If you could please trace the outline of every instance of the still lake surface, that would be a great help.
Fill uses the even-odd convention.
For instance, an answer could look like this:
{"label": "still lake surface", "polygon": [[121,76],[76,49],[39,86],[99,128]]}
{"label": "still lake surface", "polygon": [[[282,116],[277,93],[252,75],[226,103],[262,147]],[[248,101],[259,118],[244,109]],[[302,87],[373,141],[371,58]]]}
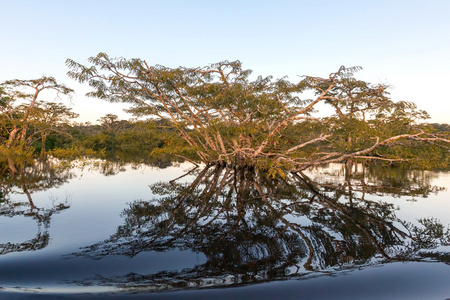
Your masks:
{"label": "still lake surface", "polygon": [[212,167],[195,168],[189,163],[175,163],[156,166],[92,160],[65,162],[54,160],[19,169],[15,176],[6,171],[1,179],[0,202],[0,298],[53,297],[196,299],[262,298],[269,299],[450,299],[450,252],[448,227],[450,223],[450,171],[419,171],[400,169],[337,165],[276,179],[248,170],[235,170]]}

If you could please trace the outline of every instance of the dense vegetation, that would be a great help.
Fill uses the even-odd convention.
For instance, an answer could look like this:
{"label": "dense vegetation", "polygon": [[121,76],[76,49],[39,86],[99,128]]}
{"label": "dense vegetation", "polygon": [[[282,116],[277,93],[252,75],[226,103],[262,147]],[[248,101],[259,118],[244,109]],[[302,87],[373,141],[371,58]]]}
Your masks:
{"label": "dense vegetation", "polygon": [[[73,123],[77,115],[60,101],[43,101],[44,97],[71,96],[72,90],[49,76],[34,80],[10,80],[1,84],[0,153],[1,160],[30,157],[34,154],[64,156],[88,155],[134,157],[147,157],[151,154],[170,153],[193,161],[238,167],[267,170],[273,175],[284,175],[287,170],[300,171],[310,167],[336,162],[366,160],[392,164],[406,161],[416,167],[425,168],[447,167],[449,163],[449,125],[423,123],[430,116],[412,103],[401,101],[396,103],[389,98],[386,85],[375,85],[356,79],[353,74],[361,68],[341,68],[327,78],[304,76],[296,83],[284,78],[274,80],[270,77],[250,79],[251,71],[243,69],[240,61],[219,63],[197,68],[150,66],[142,59],[113,59],[102,53],[90,59],[91,66],[84,66],[68,59],[69,76],[94,88],[88,95],[113,102],[125,102],[130,104],[129,111],[142,120],[119,120],[117,116],[108,114],[98,120],[98,125]],[[52,90],[54,94],[44,94]]]}
{"label": "dense vegetation", "polygon": [[[250,80],[251,71],[243,69],[240,61],[230,62],[226,61],[199,68],[170,68],[158,65],[150,67],[144,59],[113,59],[101,53],[89,59],[91,66],[84,66],[72,60],[68,60],[69,76],[94,88],[88,95],[113,102],[123,102],[131,104],[129,111],[138,116],[146,116],[158,119],[173,127],[188,146],[184,148],[172,147],[171,152],[182,154],[187,151],[193,153],[205,163],[264,169],[283,174],[284,170],[301,170],[314,166],[359,159],[366,159],[392,162],[410,160],[428,167],[448,153],[448,134],[437,133],[434,128],[419,123],[429,117],[426,111],[418,110],[413,103],[392,101],[388,96],[386,85],[373,85],[355,78],[354,74],[360,67],[347,68],[342,67],[327,78],[305,76],[298,82],[291,82],[286,78],[274,80],[270,77],[257,77],[254,81]],[[332,108],[332,113],[319,117],[315,114],[319,104]],[[307,97],[308,92],[313,94],[312,98]]]}
{"label": "dense vegetation", "polygon": [[[59,100],[59,94],[70,96],[73,91],[50,77],[44,77],[34,80],[13,80],[4,82],[0,87],[0,112],[0,161],[12,161],[29,160],[35,155],[43,155],[50,154],[58,156],[76,156],[87,155],[103,157],[119,153],[123,156],[146,157],[156,148],[160,148],[170,139],[173,134],[163,123],[150,120],[146,121],[131,121],[119,120],[116,115],[108,114],[98,120],[99,124],[94,125],[89,123],[81,124],[75,123],[74,119],[79,116]],[[44,101],[45,97],[54,96],[56,101]],[[56,94],[44,93],[50,90],[55,90]]]}

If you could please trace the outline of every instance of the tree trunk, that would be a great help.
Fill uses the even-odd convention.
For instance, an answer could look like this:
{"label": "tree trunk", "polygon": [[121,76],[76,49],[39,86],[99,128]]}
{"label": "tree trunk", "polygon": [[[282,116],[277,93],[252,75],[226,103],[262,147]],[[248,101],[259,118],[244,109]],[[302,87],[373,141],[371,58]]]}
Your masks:
{"label": "tree trunk", "polygon": [[46,134],[42,134],[41,137],[41,145],[42,143],[41,150],[41,156],[45,156],[46,146],[45,148],[46,138]]}

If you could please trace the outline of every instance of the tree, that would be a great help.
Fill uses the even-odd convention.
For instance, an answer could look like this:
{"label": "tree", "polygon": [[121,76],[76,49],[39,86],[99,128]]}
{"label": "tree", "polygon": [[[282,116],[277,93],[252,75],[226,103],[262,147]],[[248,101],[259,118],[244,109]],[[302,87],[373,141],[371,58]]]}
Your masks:
{"label": "tree", "polygon": [[[358,159],[373,159],[389,161],[404,161],[403,151],[390,151],[395,147],[408,150],[420,143],[432,143],[440,147],[447,145],[449,140],[421,127],[417,121],[428,118],[427,112],[417,109],[413,103],[392,101],[388,96],[386,85],[375,85],[353,78],[360,67],[347,68],[343,66],[326,78],[303,76],[299,82],[294,83],[285,78],[274,80],[270,77],[257,77],[254,81],[249,80],[251,71],[243,69],[239,61],[230,62],[226,61],[199,68],[149,66],[145,60],[137,59],[111,58],[103,52],[89,59],[91,66],[84,66],[68,58],[69,76],[94,88],[88,95],[113,102],[131,103],[129,111],[138,116],[149,116],[160,119],[173,126],[195,154],[206,163],[265,169],[282,174],[285,169],[302,170],[312,166]],[[317,117],[313,114],[320,103],[330,106],[335,111],[327,116]],[[312,99],[306,99],[304,93],[312,90],[316,96]],[[180,152],[185,149],[171,149]]]}
{"label": "tree", "polygon": [[27,138],[27,134],[30,123],[30,118],[40,97],[44,91],[55,91],[58,99],[60,94],[65,95],[69,95],[74,91],[63,84],[57,82],[55,78],[44,76],[38,79],[26,80],[18,80],[18,79],[6,81],[1,84],[1,105],[0,105],[3,129],[8,136],[7,147],[11,147],[12,144],[19,141],[25,143]]}
{"label": "tree", "polygon": [[118,116],[113,114],[106,114],[106,115],[98,119],[97,121],[99,121],[102,127],[104,127],[106,131],[112,133],[116,133],[123,128],[126,123],[128,122],[121,120],[123,121],[119,121]]}
{"label": "tree", "polygon": [[28,139],[30,144],[31,144],[39,138],[41,142],[41,154],[45,154],[47,136],[52,133],[56,133],[60,134],[69,135],[64,128],[70,124],[71,120],[79,116],[77,113],[72,112],[72,109],[67,107],[63,103],[52,102],[36,101],[34,108],[30,112],[30,118],[29,122],[35,131],[29,135]]}

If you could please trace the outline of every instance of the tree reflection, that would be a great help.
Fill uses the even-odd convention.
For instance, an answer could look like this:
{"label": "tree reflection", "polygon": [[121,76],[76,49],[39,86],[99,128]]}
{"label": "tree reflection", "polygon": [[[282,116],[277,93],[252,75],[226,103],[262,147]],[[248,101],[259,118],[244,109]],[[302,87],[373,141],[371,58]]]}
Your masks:
{"label": "tree reflection", "polygon": [[[161,196],[150,201],[137,200],[133,202],[121,213],[125,221],[109,239],[82,249],[70,256],[81,256],[99,259],[109,255],[123,255],[132,257],[144,251],[189,250],[206,255],[206,262],[186,270],[144,275],[131,274],[121,277],[99,279],[96,284],[130,285],[135,283],[166,288],[175,287],[204,286],[213,279],[216,285],[263,281],[342,268],[350,268],[376,260],[385,261],[412,259],[419,248],[425,246],[419,242],[428,239],[448,243],[449,231],[431,236],[426,229],[440,224],[433,219],[420,231],[418,226],[404,223],[396,217],[393,204],[368,199],[367,195],[375,193],[394,196],[404,195],[408,191],[425,196],[440,189],[429,184],[429,177],[418,180],[406,177],[402,179],[403,188],[379,185],[379,179],[371,181],[370,176],[358,178],[358,172],[351,174],[345,169],[344,182],[314,181],[304,173],[292,173],[284,177],[271,178],[265,173],[249,169],[235,169],[220,167],[208,167],[201,170],[192,171],[196,176],[191,183],[180,183],[176,180],[151,186],[153,193]],[[92,280],[85,280],[78,284],[92,284]]]}
{"label": "tree reflection", "polygon": [[157,157],[151,157],[153,156],[142,158],[136,157],[132,161],[130,157],[117,156],[115,157],[109,157],[106,159],[85,158],[81,159],[74,159],[70,161],[73,167],[76,167],[82,170],[96,171],[105,176],[114,176],[127,171],[129,166],[130,168],[135,169],[149,167],[161,169],[179,165],[182,161],[179,159],[161,156]]}
{"label": "tree reflection", "polygon": [[[36,237],[21,243],[13,243],[9,242],[0,244],[0,255],[15,252],[29,251],[43,249],[48,245],[50,237],[48,231],[52,216],[70,207],[67,200],[61,201],[53,201],[51,207],[41,207],[35,204],[32,197],[33,193],[62,185],[64,183],[73,176],[68,165],[59,164],[49,159],[42,159],[30,164],[8,160],[8,165],[5,164],[1,165],[0,184],[0,217],[7,217],[12,218],[21,216],[35,220],[38,230]],[[11,198],[11,194],[25,194],[27,201],[19,201]]]}
{"label": "tree reflection", "polygon": [[332,190],[336,190],[339,183],[340,185],[338,189],[350,197],[355,193],[361,192],[363,199],[365,195],[389,196],[393,197],[408,196],[412,201],[417,197],[427,198],[431,193],[437,193],[446,188],[431,185],[431,180],[436,177],[436,173],[422,170],[412,170],[406,165],[402,165],[395,167],[389,167],[377,165],[371,165],[369,168],[362,164],[359,164],[349,161],[339,167],[333,166],[327,170],[320,169],[315,172],[311,172],[317,185],[326,189],[329,184]]}

